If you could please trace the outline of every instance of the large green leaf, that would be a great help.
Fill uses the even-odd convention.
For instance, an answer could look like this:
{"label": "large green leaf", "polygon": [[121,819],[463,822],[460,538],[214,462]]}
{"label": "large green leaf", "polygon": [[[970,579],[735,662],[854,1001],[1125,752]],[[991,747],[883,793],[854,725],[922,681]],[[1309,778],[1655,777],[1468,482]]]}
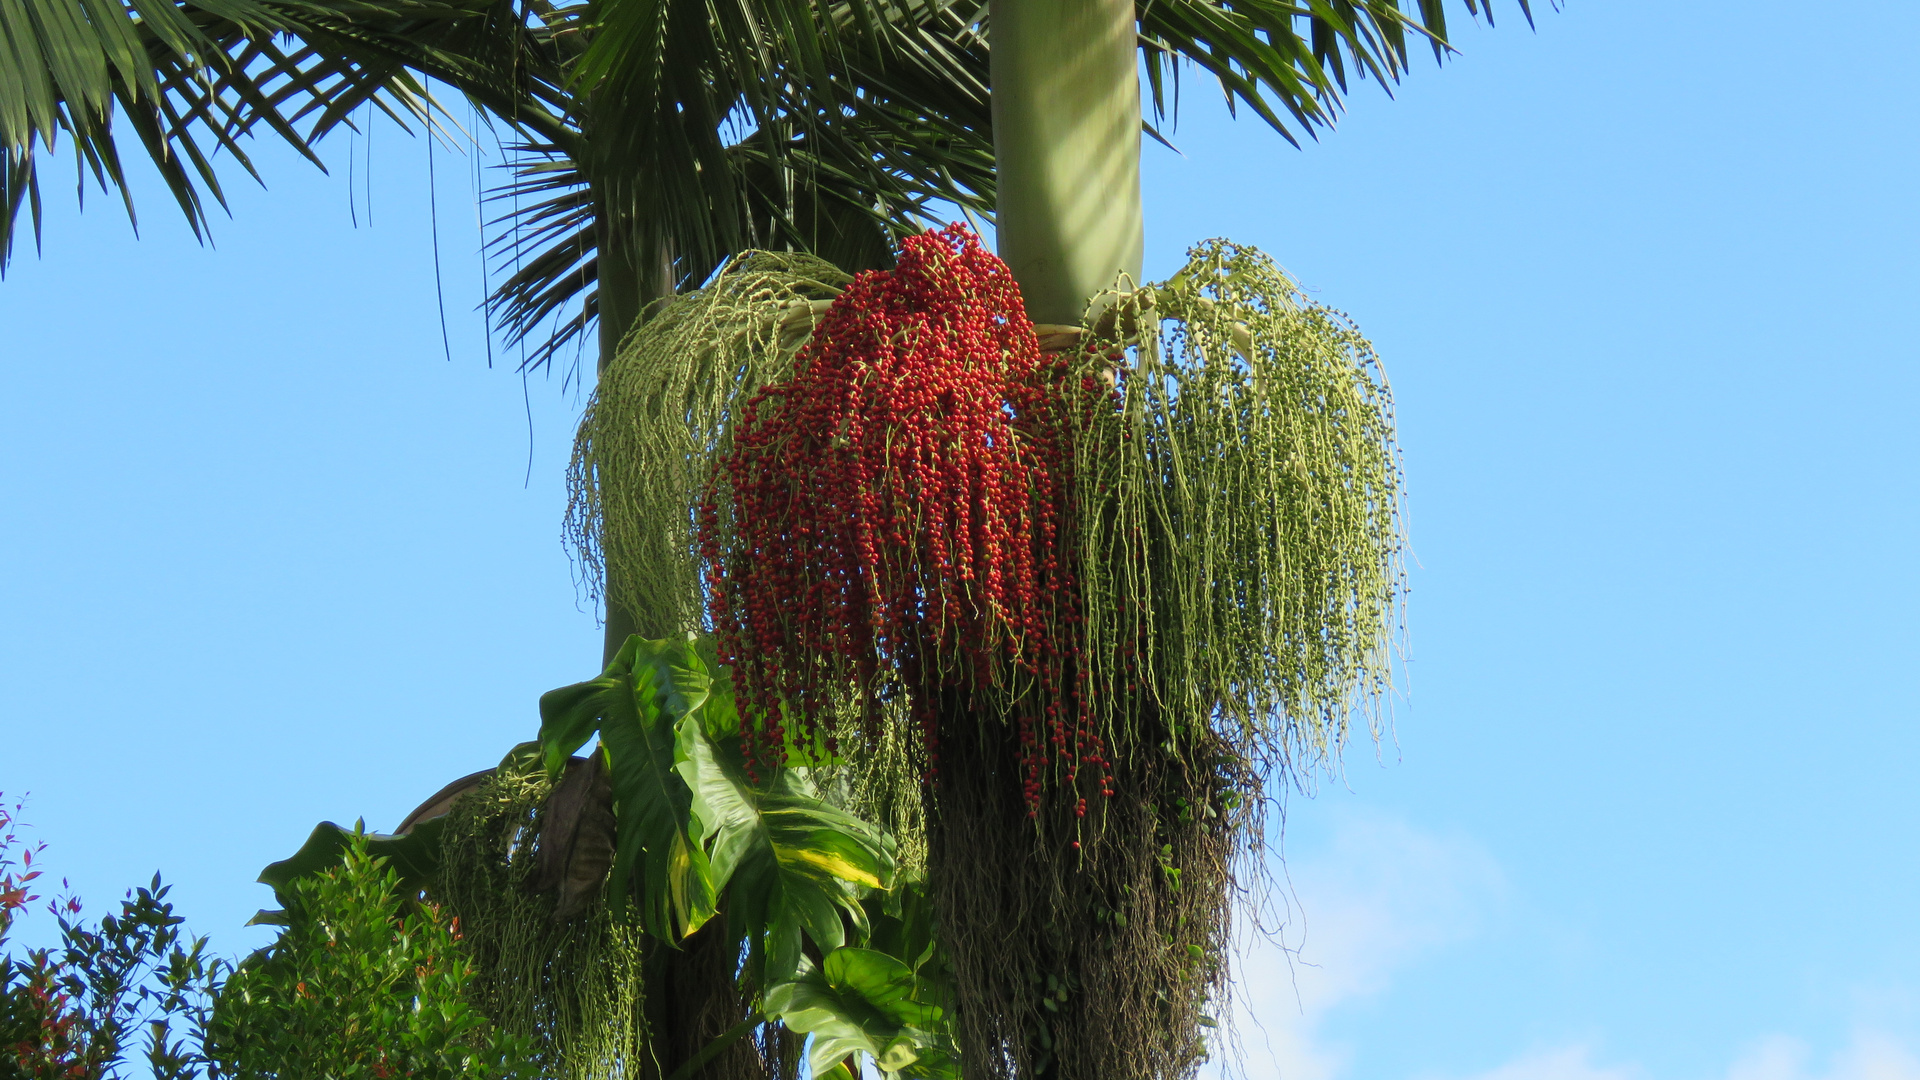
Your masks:
{"label": "large green leaf", "polygon": [[[365,836],[368,854],[384,861],[399,875],[401,896],[416,896],[431,885],[440,865],[440,842],[446,819],[442,817],[421,822],[405,835],[366,834],[360,822],[350,830],[329,821],[318,824],[296,854],[268,865],[256,879],[272,888],[283,909],[293,905],[295,883],[342,866],[356,836]],[[262,910],[251,923],[278,925],[284,923],[284,912]]]}
{"label": "large green leaf", "polygon": [[825,952],[845,944],[848,923],[864,936],[868,923],[861,900],[867,890],[888,888],[895,872],[891,838],[820,799],[801,769],[779,767],[756,783],[740,750],[740,723],[729,680],[718,678],[709,647],[693,637],[652,641],[631,637],[600,677],[543,695],[540,743],[551,771],[598,733],[613,790],[618,831],[612,886],[619,894],[636,893],[647,930],[672,942],[702,927],[716,912],[724,892],[732,926],[772,981],[789,978],[800,962],[803,934]]}
{"label": "large green leaf", "polygon": [[750,938],[753,961],[762,968],[762,984],[789,979],[800,963],[802,933],[825,952],[845,945],[847,921],[864,937],[869,925],[860,901],[866,890],[889,888],[895,871],[891,837],[821,800],[802,769],[782,767],[758,785],[748,771],[740,745],[738,719],[730,689],[722,683],[707,699],[703,710],[680,725],[675,767],[693,793],[694,834],[707,849],[715,881],[727,887],[734,925]]}
{"label": "large green leaf", "polygon": [[938,940],[930,896],[924,879],[909,880],[901,878],[888,891],[871,895],[866,901],[870,925],[866,946],[899,959],[913,971],[919,986],[919,1000],[944,1007],[951,994],[951,973]]}
{"label": "large green leaf", "polygon": [[597,679],[552,691],[541,699],[542,725],[540,740],[551,773],[597,732],[608,767],[617,825],[616,858],[610,880],[613,902],[622,904],[635,893],[645,929],[671,944],[700,928],[716,911],[716,887],[704,849],[688,835],[692,793],[675,771],[675,727],[706,699],[706,674],[679,663],[686,651],[670,642],[649,642],[634,636]]}
{"label": "large green leaf", "polygon": [[537,740],[542,749],[545,768],[549,778],[558,779],[567,760],[597,734],[609,717],[625,718],[637,715],[630,675],[639,638],[629,640],[598,678],[549,691],[540,697],[539,710],[542,721]]}
{"label": "large green leaf", "polygon": [[924,1067],[952,1063],[941,1031],[942,1009],[925,1001],[921,985],[913,970],[898,958],[870,949],[846,947],[831,951],[817,968],[807,964],[794,980],[771,987],[765,995],[765,1011],[792,1030],[813,1036],[808,1054],[810,1067],[817,1076],[854,1054],[867,1054],[883,1072],[895,1074],[911,1069],[918,1075],[942,1075]]}

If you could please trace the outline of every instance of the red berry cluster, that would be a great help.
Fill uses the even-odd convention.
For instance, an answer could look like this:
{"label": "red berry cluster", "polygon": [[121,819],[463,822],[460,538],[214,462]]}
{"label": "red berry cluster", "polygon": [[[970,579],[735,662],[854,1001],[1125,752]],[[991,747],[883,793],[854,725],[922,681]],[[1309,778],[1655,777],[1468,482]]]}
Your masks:
{"label": "red berry cluster", "polygon": [[[1061,542],[1071,517],[1063,386],[1067,364],[1042,353],[1012,274],[970,231],[956,225],[906,240],[895,270],[859,275],[824,314],[789,380],[762,389],[739,413],[729,454],[701,511],[701,546],[721,659],[731,665],[748,711],[748,760],[777,761],[785,745],[784,717],[803,727],[851,689],[871,702],[886,684],[904,687],[925,734],[929,774],[938,765],[938,702],[944,694],[1003,703],[1018,726],[1027,803],[1036,809],[1050,762],[1071,791],[1084,764],[1108,787],[1102,743],[1091,726],[1087,681],[1072,655],[1081,615],[1069,544]],[[730,534],[722,537],[719,486],[724,484]]]}

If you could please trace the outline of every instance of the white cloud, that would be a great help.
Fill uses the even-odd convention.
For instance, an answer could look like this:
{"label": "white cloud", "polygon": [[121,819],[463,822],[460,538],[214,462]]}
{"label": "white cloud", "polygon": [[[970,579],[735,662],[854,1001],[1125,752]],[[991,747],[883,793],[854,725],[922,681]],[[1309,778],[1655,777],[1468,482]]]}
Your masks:
{"label": "white cloud", "polygon": [[1865,1029],[1855,1032],[1850,1044],[1834,1055],[1824,1068],[1811,1068],[1812,1053],[1803,1041],[1774,1034],[1758,1041],[1728,1069],[1727,1080],[1920,1080],[1920,1057],[1910,1043],[1885,1032]]}
{"label": "white cloud", "polygon": [[[1269,918],[1271,937],[1242,929],[1236,950],[1235,1013],[1239,1049],[1202,1072],[1210,1080],[1230,1076],[1254,1080],[1346,1080],[1354,1050],[1326,1036],[1326,1019],[1337,1010],[1383,992],[1410,966],[1473,937],[1506,902],[1506,883],[1499,865],[1483,847],[1467,838],[1423,831],[1390,817],[1352,814],[1336,827],[1329,842],[1289,859]],[[1821,1059],[1805,1041],[1778,1033],[1753,1040],[1725,1069],[1722,1080],[1920,1080],[1920,1042],[1888,1032],[1911,1026],[1900,1022],[1875,1024],[1884,1014],[1914,1010],[1862,1002],[1856,1014],[1863,1022],[1845,1045]],[[1530,1050],[1464,1080],[1646,1080],[1650,1072],[1641,1062],[1608,1062],[1590,1041]]]}
{"label": "white cloud", "polygon": [[[1728,1066],[1724,1080],[1920,1080],[1920,1057],[1909,1042],[1878,1030],[1862,1029],[1855,1032],[1849,1044],[1831,1056],[1823,1066],[1815,1067],[1810,1046],[1798,1039],[1776,1033],[1756,1040]],[[1641,1080],[1647,1073],[1639,1064],[1595,1065],[1590,1045],[1577,1044],[1546,1051],[1526,1054],[1469,1080]]]}
{"label": "white cloud", "polygon": [[1279,923],[1272,938],[1243,929],[1237,951],[1236,1016],[1240,1046],[1238,1066],[1250,1080],[1333,1080],[1345,1070],[1350,1051],[1321,1037],[1320,1024],[1337,1006],[1385,990],[1395,971],[1442,946],[1471,937],[1505,891],[1495,860],[1474,842],[1419,830],[1383,816],[1348,815],[1337,825],[1329,844],[1288,861],[1269,921]]}
{"label": "white cloud", "polygon": [[1729,1068],[1726,1080],[1799,1080],[1805,1073],[1808,1049],[1803,1042],[1780,1035],[1773,1035],[1758,1041]]}

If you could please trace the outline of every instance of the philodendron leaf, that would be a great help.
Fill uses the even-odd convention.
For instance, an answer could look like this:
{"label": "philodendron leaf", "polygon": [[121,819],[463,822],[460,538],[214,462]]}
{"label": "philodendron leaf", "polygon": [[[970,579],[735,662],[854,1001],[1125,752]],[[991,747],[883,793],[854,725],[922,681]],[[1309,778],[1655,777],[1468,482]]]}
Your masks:
{"label": "philodendron leaf", "polygon": [[740,746],[741,721],[731,687],[704,641],[692,637],[654,641],[631,637],[600,677],[543,696],[541,743],[549,769],[556,769],[597,732],[613,792],[618,834],[612,882],[623,898],[633,881],[647,931],[671,943],[693,932],[715,915],[722,890],[727,891],[730,924],[750,942],[750,957],[760,986],[788,980],[797,973],[807,938],[824,954],[846,945],[849,924],[862,939],[869,930],[862,895],[891,885],[895,867],[892,837],[821,800],[801,768],[777,767],[757,782],[750,774]]}
{"label": "philodendron leaf", "polygon": [[780,769],[764,786],[753,783],[740,752],[733,698],[723,682],[715,681],[712,693],[681,722],[676,741],[676,769],[692,793],[693,834],[706,849],[715,886],[729,890],[731,916],[757,945],[751,954],[767,984],[792,979],[800,959],[802,931],[825,953],[844,945],[847,919],[864,936],[867,916],[859,901],[864,889],[887,888],[895,871],[890,838],[859,819],[822,802],[806,782],[803,769]]}
{"label": "philodendron leaf", "polygon": [[[352,831],[332,822],[321,822],[294,855],[266,866],[257,880],[272,887],[279,902],[285,907],[291,904],[295,882],[342,866],[355,833],[365,831],[358,823]],[[404,836],[369,834],[366,846],[370,855],[384,859],[400,877],[400,895],[414,895],[428,887],[439,868],[441,835],[446,818],[436,818],[420,823]],[[279,924],[279,912],[262,912],[252,921],[256,924]]]}
{"label": "philodendron leaf", "polygon": [[610,717],[626,717],[632,714],[634,706],[630,672],[642,641],[637,636],[630,638],[598,678],[550,691],[541,697],[539,707],[542,720],[538,740],[543,750],[546,769],[550,777],[557,778],[569,757],[582,747]]}
{"label": "philodendron leaf", "polygon": [[902,1080],[960,1080],[961,1073],[956,1055],[950,1051],[949,1041],[943,1038],[939,1045],[920,1047],[918,1059],[900,1070],[897,1075]]}
{"label": "philodendron leaf", "polygon": [[895,1063],[894,1072],[917,1058],[911,1039],[896,1026],[876,1017],[857,1003],[844,1000],[828,986],[810,977],[778,985],[766,992],[764,1011],[793,1032],[812,1035],[808,1050],[809,1068],[816,1076],[856,1053],[868,1054],[878,1063],[883,1056]]}
{"label": "philodendron leaf", "polygon": [[652,934],[672,943],[698,929],[715,914],[718,886],[704,848],[692,838],[692,793],[675,769],[676,729],[705,701],[710,680],[686,639],[650,641],[633,638],[621,654],[632,658],[627,680],[634,707],[622,715],[602,718],[600,741],[608,757],[618,823],[617,855],[612,879],[623,886],[629,873],[639,874],[643,921]]}
{"label": "philodendron leaf", "polygon": [[888,838],[869,824],[824,802],[806,781],[803,770],[782,769],[768,787],[756,787],[748,777],[734,741],[718,743],[708,735],[705,723],[682,723],[676,744],[676,768],[693,793],[693,812],[697,820],[696,835],[708,846],[716,880],[725,882],[744,860],[766,854],[802,876],[838,880],[871,888],[887,888],[895,866]]}
{"label": "philodendron leaf", "polygon": [[900,1073],[926,1058],[930,1062],[951,1060],[930,1028],[941,1020],[939,1008],[917,1001],[914,972],[898,959],[876,951],[849,947],[832,951],[817,969],[809,965],[795,980],[770,987],[765,996],[765,1011],[794,1031],[812,1035],[808,1065],[818,1076],[855,1053],[867,1054],[884,1073]]}
{"label": "philodendron leaf", "polygon": [[944,955],[938,945],[928,888],[924,878],[910,879],[901,874],[887,892],[870,896],[865,902],[872,928],[866,946],[900,959],[913,969],[922,987],[933,989],[932,1001],[944,1000],[940,995],[947,992],[949,977]]}
{"label": "philodendron leaf", "polygon": [[599,678],[550,692],[541,699],[541,742],[549,772],[557,775],[566,758],[597,733],[607,764],[617,823],[616,855],[609,883],[615,904],[637,892],[642,921],[649,933],[672,944],[703,926],[716,911],[716,887],[704,848],[689,834],[692,793],[674,770],[675,727],[706,700],[710,678],[688,639],[648,640],[631,636]]}
{"label": "philodendron leaf", "polygon": [[826,956],[820,970],[826,982],[844,995],[856,996],[882,1015],[900,1025],[925,1028],[939,1021],[942,1012],[938,1007],[917,1001],[918,985],[913,971],[899,959],[879,951],[857,948],[842,948]]}

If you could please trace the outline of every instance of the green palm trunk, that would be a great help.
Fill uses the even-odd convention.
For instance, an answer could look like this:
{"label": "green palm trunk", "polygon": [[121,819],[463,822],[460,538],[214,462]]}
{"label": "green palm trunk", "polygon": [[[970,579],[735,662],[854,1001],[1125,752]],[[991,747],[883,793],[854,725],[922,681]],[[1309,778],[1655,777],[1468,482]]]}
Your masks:
{"label": "green palm trunk", "polygon": [[[621,339],[637,318],[641,307],[640,271],[630,251],[630,245],[613,243],[610,235],[603,239],[600,266],[600,314],[597,330],[599,342],[598,374],[603,374],[612,362]],[[626,611],[615,604],[609,594],[604,610],[604,642],[602,664],[610,663],[628,637],[639,629]]]}
{"label": "green palm trunk", "polygon": [[[653,259],[652,274],[639,249],[642,243],[613,224],[612,216],[603,211],[599,216],[601,232],[600,244],[597,335],[599,348],[596,375],[603,375],[614,360],[620,342],[639,319],[649,297],[672,294],[672,283],[661,259]],[[637,632],[649,637],[661,637],[673,628],[640,626],[624,608],[616,604],[610,590],[605,601],[602,664],[610,663],[628,637]]]}
{"label": "green palm trunk", "polygon": [[[1134,1048],[1136,1029],[1083,992],[1091,981],[1114,985],[1114,962],[1149,971],[1118,937],[1085,923],[1085,912],[1112,906],[1116,890],[1143,882],[1116,879],[1108,870],[1137,864],[1131,849],[1157,835],[1151,820],[1111,816],[1103,806],[1083,824],[1066,811],[1073,801],[1058,793],[1029,820],[1011,725],[954,696],[942,707],[940,772],[928,797],[929,872],[945,942],[955,971],[956,1040],[966,1080],[1093,1080],[1103,1074],[1159,1075],[1160,1071],[1134,1053],[1104,1054],[1094,1044]],[[1079,325],[1091,298],[1125,275],[1139,281],[1143,254],[1143,223],[1139,176],[1141,109],[1134,0],[991,0],[989,23],[999,253],[1016,277],[1030,319],[1037,324]],[[1093,873],[1076,858],[1082,840],[1102,868]]]}
{"label": "green palm trunk", "polygon": [[1134,0],[992,0],[990,22],[992,101],[997,181],[998,251],[1019,280],[1030,317],[1037,323],[1077,324],[1090,297],[1111,286],[1120,272],[1139,278],[1144,247],[1139,174],[1142,117],[1137,66],[1138,43]]}

